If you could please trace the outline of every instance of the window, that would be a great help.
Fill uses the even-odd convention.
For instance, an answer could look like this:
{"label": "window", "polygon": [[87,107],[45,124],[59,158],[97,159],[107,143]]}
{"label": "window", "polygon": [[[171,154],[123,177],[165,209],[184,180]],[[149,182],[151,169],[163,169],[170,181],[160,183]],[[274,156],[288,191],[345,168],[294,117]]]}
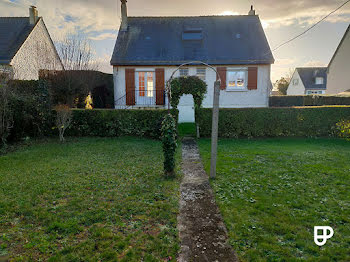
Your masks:
{"label": "window", "polygon": [[187,28],[182,34],[182,40],[185,41],[196,41],[201,40],[203,39],[203,35],[202,30],[201,28]]}
{"label": "window", "polygon": [[308,95],[319,94],[323,94],[326,92],[322,90],[307,90],[306,93]]}
{"label": "window", "polygon": [[228,69],[227,72],[227,90],[232,91],[238,90],[242,90],[246,89],[247,75],[247,70],[239,69]]}
{"label": "window", "polygon": [[316,77],[315,80],[315,84],[318,85],[322,85],[323,83],[323,77]]}
{"label": "window", "polygon": [[180,71],[180,76],[188,76],[189,74],[189,69],[187,68],[182,68],[178,71]]}
{"label": "window", "polygon": [[201,80],[205,81],[206,75],[206,68],[197,68],[197,74],[196,74],[198,78],[202,79]]}
{"label": "window", "polygon": [[299,79],[294,79],[293,81],[293,85],[298,85],[299,83]]}
{"label": "window", "polygon": [[154,73],[152,72],[138,72],[138,96],[142,97],[146,96],[149,97],[153,97],[154,95]]}

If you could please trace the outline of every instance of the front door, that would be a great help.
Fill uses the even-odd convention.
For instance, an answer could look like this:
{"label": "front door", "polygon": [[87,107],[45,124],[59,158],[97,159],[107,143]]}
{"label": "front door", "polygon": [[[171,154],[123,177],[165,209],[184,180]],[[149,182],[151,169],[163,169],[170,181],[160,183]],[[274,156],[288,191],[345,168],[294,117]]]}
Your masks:
{"label": "front door", "polygon": [[136,77],[136,89],[135,91],[136,105],[144,106],[148,106],[155,105],[156,103],[155,91],[154,84],[154,76],[155,76],[154,72],[145,71],[139,72],[137,72]]}

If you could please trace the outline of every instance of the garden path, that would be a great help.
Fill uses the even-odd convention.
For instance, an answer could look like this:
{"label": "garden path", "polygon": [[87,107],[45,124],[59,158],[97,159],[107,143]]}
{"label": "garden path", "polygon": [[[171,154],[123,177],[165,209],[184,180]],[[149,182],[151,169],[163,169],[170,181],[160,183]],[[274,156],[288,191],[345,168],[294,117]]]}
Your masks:
{"label": "garden path", "polygon": [[180,189],[181,194],[180,203],[180,212],[178,218],[178,227],[181,244],[181,248],[178,260],[179,262],[192,261],[221,261],[238,261],[237,257],[228,243],[227,231],[223,222],[218,208],[216,204],[212,190],[210,186],[208,177],[203,167],[196,142],[193,138],[184,138],[182,150],[182,164],[183,178]]}

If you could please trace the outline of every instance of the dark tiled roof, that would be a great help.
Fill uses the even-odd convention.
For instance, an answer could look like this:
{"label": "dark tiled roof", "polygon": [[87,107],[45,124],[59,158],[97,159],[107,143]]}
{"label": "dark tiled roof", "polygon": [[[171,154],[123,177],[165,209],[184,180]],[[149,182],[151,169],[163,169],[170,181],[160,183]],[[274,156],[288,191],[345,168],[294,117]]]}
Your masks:
{"label": "dark tiled roof", "polygon": [[[265,34],[258,16],[211,16],[189,17],[128,17],[128,31],[124,32],[120,31],[116,43],[111,62],[112,65],[179,65],[185,62],[199,60],[214,65],[223,64],[270,64],[274,62]],[[183,40],[183,33],[185,30],[194,31],[202,30],[202,40],[193,41]]]}
{"label": "dark tiled roof", "polygon": [[14,56],[17,52],[28,36],[34,27],[34,25],[30,25],[29,21],[29,17],[0,17],[0,64],[9,64]]}
{"label": "dark tiled roof", "polygon": [[[303,68],[296,68],[304,85],[305,89],[326,89],[327,83],[327,68],[325,67],[307,67]],[[321,85],[316,85],[315,82],[315,78],[318,77],[323,77],[323,84]]]}

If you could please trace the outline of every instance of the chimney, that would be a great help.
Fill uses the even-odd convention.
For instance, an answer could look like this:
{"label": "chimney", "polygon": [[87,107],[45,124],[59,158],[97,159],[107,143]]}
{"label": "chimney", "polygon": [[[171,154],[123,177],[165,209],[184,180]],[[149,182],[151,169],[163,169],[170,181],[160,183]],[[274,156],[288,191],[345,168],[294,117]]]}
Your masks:
{"label": "chimney", "polygon": [[248,14],[249,15],[253,16],[254,14],[255,16],[255,10],[253,9],[253,5],[251,5],[251,9]]}
{"label": "chimney", "polygon": [[127,0],[121,0],[121,23],[120,30],[123,31],[127,31],[128,29],[128,25],[127,8],[127,4],[126,6]]}
{"label": "chimney", "polygon": [[33,25],[37,23],[38,19],[38,11],[36,7],[35,6],[31,6],[29,9],[29,20],[31,25]]}

